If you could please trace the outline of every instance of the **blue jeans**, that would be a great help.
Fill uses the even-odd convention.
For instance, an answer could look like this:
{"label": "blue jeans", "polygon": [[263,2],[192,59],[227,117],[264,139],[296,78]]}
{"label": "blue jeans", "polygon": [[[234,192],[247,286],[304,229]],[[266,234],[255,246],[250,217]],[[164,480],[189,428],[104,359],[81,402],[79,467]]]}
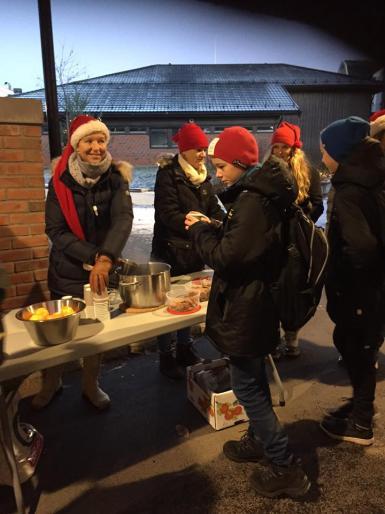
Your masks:
{"label": "blue jeans", "polygon": [[230,357],[230,371],[233,391],[239,402],[244,408],[249,418],[251,435],[262,444],[266,456],[271,463],[281,466],[289,465],[292,462],[293,456],[288,446],[288,437],[279,422],[273,410],[270,390],[266,373],[264,357],[253,358],[243,357]]}
{"label": "blue jeans", "polygon": [[[159,351],[167,353],[172,351],[173,349],[172,339],[173,333],[161,334],[157,339]],[[177,345],[182,345],[191,343],[190,327],[186,327],[188,328],[181,329],[176,332]]]}

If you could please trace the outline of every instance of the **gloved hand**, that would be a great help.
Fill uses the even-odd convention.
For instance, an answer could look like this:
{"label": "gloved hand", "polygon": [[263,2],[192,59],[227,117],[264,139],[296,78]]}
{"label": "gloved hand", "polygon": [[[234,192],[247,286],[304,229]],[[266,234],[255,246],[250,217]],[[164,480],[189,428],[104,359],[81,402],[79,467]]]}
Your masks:
{"label": "gloved hand", "polygon": [[112,266],[112,260],[108,257],[104,255],[100,256],[97,256],[92,270],[91,270],[89,279],[92,292],[96,293],[100,295],[108,286],[109,276],[109,272]]}

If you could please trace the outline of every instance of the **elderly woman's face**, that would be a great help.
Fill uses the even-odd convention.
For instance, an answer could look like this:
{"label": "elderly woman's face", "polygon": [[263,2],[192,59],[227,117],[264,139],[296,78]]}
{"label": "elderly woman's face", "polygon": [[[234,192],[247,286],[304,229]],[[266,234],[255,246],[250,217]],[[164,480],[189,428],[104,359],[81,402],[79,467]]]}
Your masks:
{"label": "elderly woman's face", "polygon": [[203,163],[204,165],[206,158],[206,150],[205,148],[202,148],[198,149],[192,149],[182,152],[182,157],[192,166],[198,171],[201,167]]}
{"label": "elderly woman's face", "polygon": [[107,149],[107,140],[105,134],[101,132],[96,132],[81,138],[78,144],[77,151],[80,158],[85,162],[89,164],[98,164],[104,159]]}

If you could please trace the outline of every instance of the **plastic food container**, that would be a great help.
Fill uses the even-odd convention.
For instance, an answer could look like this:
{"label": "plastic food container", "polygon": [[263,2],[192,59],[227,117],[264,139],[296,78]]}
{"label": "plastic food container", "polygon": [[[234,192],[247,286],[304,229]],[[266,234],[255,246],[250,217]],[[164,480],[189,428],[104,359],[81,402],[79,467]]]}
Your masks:
{"label": "plastic food container", "polygon": [[170,291],[166,293],[167,301],[167,309],[169,313],[176,314],[187,314],[197,312],[200,308],[199,298],[200,294],[199,290],[195,291],[187,286],[174,286]]}
{"label": "plastic food container", "polygon": [[193,291],[199,292],[199,301],[201,302],[208,301],[210,293],[212,282],[212,277],[203,277],[194,280],[190,282],[190,283],[186,285]]}

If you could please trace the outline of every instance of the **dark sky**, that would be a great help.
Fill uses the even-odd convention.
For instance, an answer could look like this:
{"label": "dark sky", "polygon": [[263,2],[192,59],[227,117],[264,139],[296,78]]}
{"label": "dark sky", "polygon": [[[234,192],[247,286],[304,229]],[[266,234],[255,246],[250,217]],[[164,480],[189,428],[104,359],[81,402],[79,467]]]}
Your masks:
{"label": "dark sky", "polygon": [[[174,63],[272,63],[280,62],[333,71],[337,71],[342,60],[349,59],[365,58],[366,54],[335,37],[312,26],[291,20],[238,10],[211,2],[192,0],[128,0],[51,0],[55,51],[57,55],[73,50],[76,62],[82,72],[78,78],[91,77],[153,64]],[[14,87],[20,87],[25,91],[42,87],[42,75],[40,41],[37,0],[0,0],[0,25],[1,33],[0,56],[0,86],[7,80]]]}

